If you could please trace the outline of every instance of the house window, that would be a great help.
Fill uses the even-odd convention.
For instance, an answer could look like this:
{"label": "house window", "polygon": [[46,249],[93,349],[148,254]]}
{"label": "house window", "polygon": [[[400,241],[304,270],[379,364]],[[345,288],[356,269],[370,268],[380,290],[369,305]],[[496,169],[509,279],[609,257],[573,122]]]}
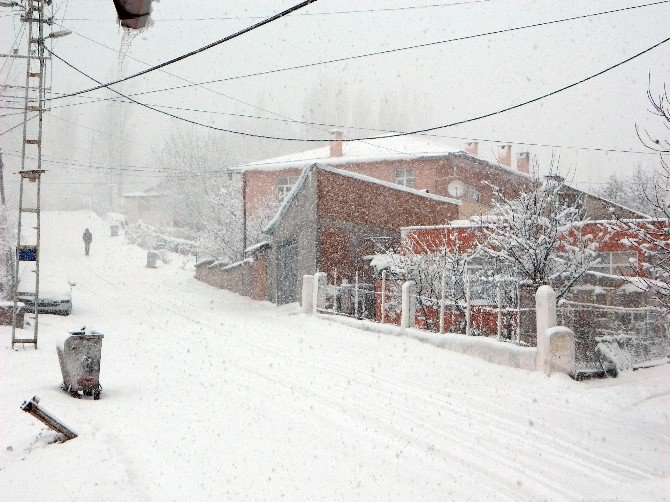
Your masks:
{"label": "house window", "polygon": [[597,253],[596,257],[599,261],[590,267],[592,271],[621,276],[627,276],[634,275],[637,270],[637,252],[617,251],[611,252]]}
{"label": "house window", "polygon": [[477,187],[470,185],[466,185],[465,196],[467,199],[473,202],[480,203],[481,201],[481,193]]}
{"label": "house window", "polygon": [[294,176],[290,176],[286,177],[279,178],[277,182],[277,186],[278,198],[279,202],[283,202],[283,201],[290,192],[299,178]]}
{"label": "house window", "polygon": [[407,187],[412,188],[416,188],[416,171],[411,168],[403,168],[401,169],[397,169],[395,173],[395,183]]}

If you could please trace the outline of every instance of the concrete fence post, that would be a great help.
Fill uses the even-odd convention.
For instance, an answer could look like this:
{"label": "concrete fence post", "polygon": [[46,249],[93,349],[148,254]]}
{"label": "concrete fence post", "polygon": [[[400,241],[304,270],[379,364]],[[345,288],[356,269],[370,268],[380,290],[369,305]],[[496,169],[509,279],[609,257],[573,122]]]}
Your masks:
{"label": "concrete fence post", "polygon": [[306,314],[312,314],[314,311],[313,301],[314,301],[314,275],[304,275],[302,285],[302,300],[301,304],[302,308],[302,312]]}
{"label": "concrete fence post", "polygon": [[547,340],[548,350],[547,357],[542,366],[546,374],[549,375],[553,372],[564,373],[574,377],[576,373],[575,340],[575,334],[571,329],[563,326],[558,326],[548,329],[544,336]]}
{"label": "concrete fence post", "polygon": [[471,297],[471,284],[470,277],[466,275],[465,282],[466,309],[466,335],[469,336],[471,335],[472,327],[472,320]]}
{"label": "concrete fence post", "polygon": [[312,306],[315,313],[320,309],[325,309],[326,305],[326,298],[327,276],[326,272],[318,272],[313,275],[314,280],[313,285],[313,302]]}
{"label": "concrete fence post", "polygon": [[416,307],[416,286],[414,281],[405,281],[402,286],[402,303],[401,324],[401,328],[415,327]]}
{"label": "concrete fence post", "polygon": [[539,287],[535,295],[536,305],[536,323],[537,345],[537,370],[547,371],[545,365],[549,358],[549,339],[547,333],[548,329],[557,326],[556,299],[556,295],[553,289],[549,285],[544,285]]}

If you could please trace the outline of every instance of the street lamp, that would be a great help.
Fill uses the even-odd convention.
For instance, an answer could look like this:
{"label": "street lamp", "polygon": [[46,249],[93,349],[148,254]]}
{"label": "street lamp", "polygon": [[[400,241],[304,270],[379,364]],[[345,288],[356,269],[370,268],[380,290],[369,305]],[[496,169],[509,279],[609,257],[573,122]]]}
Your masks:
{"label": "street lamp", "polygon": [[65,30],[60,30],[51,32],[50,34],[45,37],[45,39],[47,39],[51,38],[51,39],[63,37],[72,34],[72,31],[67,29],[63,29]]}

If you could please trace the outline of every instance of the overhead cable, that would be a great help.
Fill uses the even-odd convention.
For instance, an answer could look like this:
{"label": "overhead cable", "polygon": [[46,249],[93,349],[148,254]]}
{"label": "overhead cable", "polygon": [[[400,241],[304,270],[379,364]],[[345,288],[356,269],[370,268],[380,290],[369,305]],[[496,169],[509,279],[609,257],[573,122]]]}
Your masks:
{"label": "overhead cable", "polygon": [[[509,28],[501,29],[442,40],[394,48],[309,63],[278,68],[205,81],[136,93],[132,95],[141,95],[198,86],[278,73],[359,59],[445,44],[518,31],[605,15],[670,3],[670,0],[659,0],[653,2],[593,13],[540,22]],[[125,78],[80,91],[53,96],[47,99],[54,100],[75,96],[112,85],[149,72],[157,67],[152,67]]]}
{"label": "overhead cable", "polygon": [[86,93],[120,83],[154,71],[160,69],[198,54],[250,32],[275,21],[307,6],[319,0],[305,0],[300,3],[250,26],[236,32],[221,39],[179,56],[131,75],[104,84],[100,83],[98,86],[82,90],[72,93],[55,97],[50,99],[60,99]]}
{"label": "overhead cable", "polygon": [[[408,131],[376,136],[367,136],[355,138],[346,138],[341,141],[361,141],[404,136],[429,132],[437,130],[473,122],[509,112],[540,101],[580,85],[615,69],[641,56],[670,41],[670,36],[659,42],[627,58],[579,80],[533,98],[490,112],[441,125]],[[305,142],[324,142],[333,138],[298,138],[249,133],[244,131],[238,131],[202,123],[161,110],[134,99],[114,89],[110,88],[115,93],[134,103],[151,110],[184,122],[214,130],[251,137],[284,141]],[[50,50],[51,55],[79,73],[96,82],[100,82],[84,72]]]}

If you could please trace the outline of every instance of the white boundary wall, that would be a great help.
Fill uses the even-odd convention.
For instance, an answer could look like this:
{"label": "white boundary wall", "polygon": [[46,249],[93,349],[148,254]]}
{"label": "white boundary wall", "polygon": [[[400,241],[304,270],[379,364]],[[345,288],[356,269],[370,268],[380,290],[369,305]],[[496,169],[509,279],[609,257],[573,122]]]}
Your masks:
{"label": "white boundary wall", "polygon": [[313,298],[312,309],[320,318],[367,331],[412,338],[437,347],[472,356],[495,364],[532,371],[543,371],[548,375],[554,372],[566,373],[574,377],[575,372],[575,361],[574,334],[568,328],[556,327],[556,295],[550,286],[540,286],[536,295],[537,347],[525,347],[487,337],[471,336],[451,333],[441,334],[419,329],[413,327],[416,310],[413,291],[414,285],[410,280],[402,286],[402,311],[401,326],[356,319],[334,314],[318,314],[317,310],[325,305],[326,274],[319,272],[313,276],[303,276],[303,312],[308,303],[307,296]]}

